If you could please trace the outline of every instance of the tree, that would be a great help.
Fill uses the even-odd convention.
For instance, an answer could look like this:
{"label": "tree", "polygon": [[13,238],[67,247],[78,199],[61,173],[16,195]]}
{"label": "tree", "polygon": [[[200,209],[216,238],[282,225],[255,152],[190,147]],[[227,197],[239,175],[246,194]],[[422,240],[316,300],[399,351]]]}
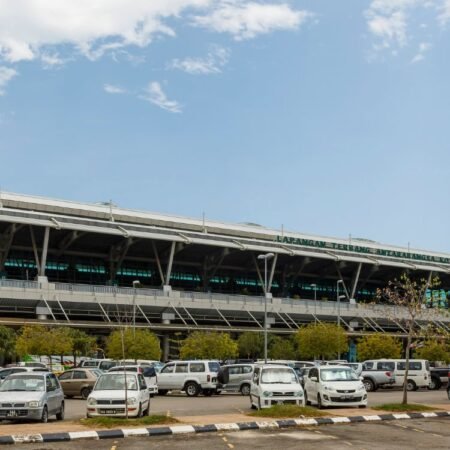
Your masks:
{"label": "tree", "polygon": [[71,353],[73,345],[73,341],[70,328],[62,327],[54,328],[49,330],[49,337],[51,341],[52,345],[50,350],[52,355],[60,355],[61,361],[61,366],[63,363],[63,356]]}
{"label": "tree", "polygon": [[358,340],[357,345],[357,349],[358,359],[361,361],[372,359],[380,359],[384,358],[397,359],[401,357],[402,349],[402,344],[399,339],[391,336],[380,333],[368,335]]}
{"label": "tree", "polygon": [[263,355],[264,349],[264,338],[261,332],[243,332],[239,337],[238,340],[239,357],[255,359],[259,358]]}
{"label": "tree", "polygon": [[441,361],[447,364],[450,363],[450,345],[448,341],[441,342],[434,340],[426,340],[421,347],[418,347],[415,353],[416,358],[421,359],[425,359],[429,361]]}
{"label": "tree", "polygon": [[180,349],[180,357],[183,359],[217,359],[222,360],[234,358],[238,355],[238,343],[232,339],[227,333],[209,332],[203,332],[197,331],[190,334],[183,342]]}
{"label": "tree", "polygon": [[126,327],[121,329],[116,330],[111,333],[107,340],[106,349],[107,356],[114,359],[142,359],[159,360],[161,356],[161,350],[159,340],[155,334],[149,330],[141,329],[134,329],[130,327]]}
{"label": "tree", "polygon": [[74,362],[74,368],[77,364],[77,356],[87,355],[91,353],[96,350],[96,339],[93,337],[88,335],[83,331],[75,328],[71,328],[70,331],[72,342],[72,348],[71,350]]}
{"label": "tree", "polygon": [[385,289],[377,291],[377,298],[386,302],[395,307],[390,311],[386,311],[396,316],[397,322],[403,322],[407,335],[407,339],[405,351],[406,366],[403,387],[403,395],[402,404],[407,404],[407,390],[410,354],[413,338],[418,336],[421,332],[417,322],[420,319],[429,321],[432,316],[439,310],[437,309],[426,309],[426,296],[427,290],[431,289],[439,284],[438,278],[421,279],[417,281],[404,274],[398,280],[390,281]]}
{"label": "tree", "polygon": [[10,328],[4,326],[0,326],[0,359],[4,360],[14,357],[16,353],[15,349],[16,343],[16,334],[14,330]]}
{"label": "tree", "polygon": [[319,357],[323,359],[329,359],[335,357],[340,353],[346,352],[348,348],[347,340],[347,336],[344,329],[335,324],[321,323],[312,323],[299,329],[295,335],[300,355],[306,359],[313,358],[315,359]]}
{"label": "tree", "polygon": [[294,360],[296,357],[296,353],[293,340],[289,338],[284,338],[274,335],[270,336],[268,354],[269,358],[273,359]]}

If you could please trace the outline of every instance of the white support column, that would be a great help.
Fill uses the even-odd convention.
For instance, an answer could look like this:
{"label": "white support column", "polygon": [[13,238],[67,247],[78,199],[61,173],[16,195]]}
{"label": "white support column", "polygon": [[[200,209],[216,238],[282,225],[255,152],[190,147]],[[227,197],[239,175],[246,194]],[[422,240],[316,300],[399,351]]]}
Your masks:
{"label": "white support column", "polygon": [[272,264],[270,275],[268,283],[267,292],[270,292],[271,290],[274,274],[277,261],[278,254],[275,253],[275,255],[273,259]]}
{"label": "white support column", "polygon": [[350,299],[354,299],[354,298],[356,291],[357,286],[359,279],[362,266],[362,263],[359,263],[357,269],[353,282]]}
{"label": "white support column", "polygon": [[46,261],[47,260],[48,246],[50,229],[47,225],[47,227],[45,227],[44,239],[41,258],[40,271],[39,276],[41,277],[45,277]]}
{"label": "white support column", "polygon": [[167,269],[165,280],[165,286],[170,286],[170,280],[173,262],[175,250],[176,242],[174,242],[176,241],[172,242],[170,252]]}
{"label": "white support column", "polygon": [[337,263],[336,264],[336,269],[339,276],[339,279],[342,280],[342,285],[344,289],[345,293],[346,296],[349,301],[350,298],[349,293],[343,277],[340,269]]}
{"label": "white support column", "polygon": [[165,285],[165,279],[162,268],[158,252],[157,251],[155,243],[152,240],[152,247],[157,265],[157,266],[161,280],[162,280],[162,285]]}
{"label": "white support column", "polygon": [[41,271],[40,267],[40,263],[36,241],[34,231],[32,226],[30,224],[30,228],[31,240],[33,249],[35,260],[36,265],[38,274],[39,275]]}
{"label": "white support column", "polygon": [[257,274],[261,284],[263,291],[264,293],[265,291],[265,284],[261,274],[261,272],[258,265],[255,255],[252,252],[252,259],[253,259]]}

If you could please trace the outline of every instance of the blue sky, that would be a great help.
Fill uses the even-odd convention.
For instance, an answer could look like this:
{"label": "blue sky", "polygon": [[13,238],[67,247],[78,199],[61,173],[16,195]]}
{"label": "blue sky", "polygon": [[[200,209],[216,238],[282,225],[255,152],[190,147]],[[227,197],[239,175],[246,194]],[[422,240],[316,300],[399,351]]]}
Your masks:
{"label": "blue sky", "polygon": [[111,200],[119,206],[184,215],[236,222],[253,222],[272,227],[338,237],[364,237],[387,243],[448,252],[450,146],[449,142],[450,68],[450,0],[349,0],[345,1],[299,0],[77,0],[0,0],[0,184],[1,190],[93,202]]}

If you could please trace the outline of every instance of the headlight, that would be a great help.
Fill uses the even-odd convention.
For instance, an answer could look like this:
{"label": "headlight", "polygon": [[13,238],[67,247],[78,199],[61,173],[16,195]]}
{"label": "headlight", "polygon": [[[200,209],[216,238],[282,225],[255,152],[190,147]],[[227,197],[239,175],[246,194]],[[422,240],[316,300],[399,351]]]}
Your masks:
{"label": "headlight", "polygon": [[332,387],[325,385],[324,388],[324,390],[328,391],[332,391],[333,390]]}
{"label": "headlight", "polygon": [[97,400],[95,398],[91,397],[89,397],[87,403],[88,405],[92,406],[97,404]]}
{"label": "headlight", "polygon": [[358,390],[365,390],[365,388],[364,384],[361,384],[358,388]]}
{"label": "headlight", "polygon": [[32,408],[35,408],[40,406],[40,401],[30,401],[29,403],[28,401],[28,406]]}
{"label": "headlight", "polygon": [[274,394],[271,392],[265,391],[264,393],[263,391],[263,396],[266,397],[270,397]]}
{"label": "headlight", "polygon": [[137,404],[135,403],[137,403],[137,399],[133,397],[129,398],[127,400],[127,405]]}
{"label": "headlight", "polygon": [[303,391],[297,391],[299,392],[295,392],[295,396],[299,397],[303,397]]}

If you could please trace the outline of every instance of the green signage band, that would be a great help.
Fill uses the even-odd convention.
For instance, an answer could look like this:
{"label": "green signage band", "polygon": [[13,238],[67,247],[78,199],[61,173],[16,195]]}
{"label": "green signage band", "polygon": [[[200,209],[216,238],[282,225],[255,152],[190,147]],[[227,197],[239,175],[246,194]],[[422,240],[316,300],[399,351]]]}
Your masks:
{"label": "green signage band", "polygon": [[398,258],[419,261],[423,261],[447,264],[450,264],[450,258],[422,254],[403,251],[399,251],[373,248],[363,246],[348,244],[344,244],[308,239],[283,236],[277,236],[276,241],[281,243],[318,248],[328,250],[337,250],[379,256]]}

